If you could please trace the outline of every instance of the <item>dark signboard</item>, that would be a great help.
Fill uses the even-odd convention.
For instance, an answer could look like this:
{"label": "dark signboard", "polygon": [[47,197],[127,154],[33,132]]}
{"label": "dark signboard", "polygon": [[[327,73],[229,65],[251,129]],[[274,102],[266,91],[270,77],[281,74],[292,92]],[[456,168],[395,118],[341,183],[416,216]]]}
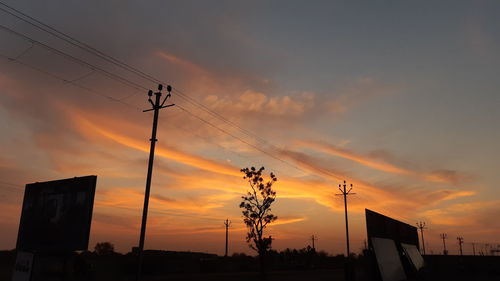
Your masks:
{"label": "dark signboard", "polygon": [[402,222],[391,218],[370,210],[366,209],[365,210],[367,233],[369,243],[371,243],[371,238],[373,237],[390,239],[395,241],[398,246],[402,243],[414,245],[419,249],[419,244],[417,228],[408,224]]}
{"label": "dark signboard", "polygon": [[17,250],[59,252],[79,250],[87,250],[89,237],[96,182],[97,176],[85,176],[53,181],[27,184],[25,190],[17,243]]}

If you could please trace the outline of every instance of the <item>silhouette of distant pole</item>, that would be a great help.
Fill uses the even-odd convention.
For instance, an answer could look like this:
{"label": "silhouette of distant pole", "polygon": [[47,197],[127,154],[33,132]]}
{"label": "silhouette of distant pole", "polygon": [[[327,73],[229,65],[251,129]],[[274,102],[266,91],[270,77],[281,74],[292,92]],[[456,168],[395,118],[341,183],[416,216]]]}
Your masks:
{"label": "silhouette of distant pole", "polygon": [[423,231],[425,228],[425,222],[418,222],[417,225],[418,228],[420,229],[422,241],[422,245],[423,255],[427,254],[426,253],[425,248],[425,244]]}
{"label": "silhouette of distant pole", "polygon": [[447,255],[446,245],[445,241],[447,237],[447,234],[446,233],[442,233],[441,235],[440,233],[440,236],[443,242],[443,255]]}
{"label": "silhouette of distant pole", "polygon": [[335,194],[338,195],[343,196],[344,201],[345,213],[346,238],[346,246],[347,252],[346,256],[345,273],[345,280],[349,281],[353,279],[353,274],[350,261],[350,250],[349,235],[348,218],[347,197],[347,196],[352,194],[353,195],[357,193],[351,193],[352,188],[352,184],[350,184],[350,188],[347,192],[346,188],[347,186],[345,179],[343,185],[339,183],[339,189],[341,193],[342,194]]}
{"label": "silhouette of distant pole", "polygon": [[458,242],[459,246],[460,255],[462,256],[463,255],[462,246],[463,242],[463,238],[461,237],[457,237]]}
{"label": "silhouette of distant pole", "polygon": [[150,90],[148,93],[148,102],[152,105],[152,109],[143,110],[143,112],[154,111],[153,121],[152,134],[150,141],[151,142],[146,184],[141,228],[138,251],[139,258],[138,261],[138,266],[136,280],[141,280],[141,275],[143,259],[143,254],[147,217],[151,183],[155,148],[158,120],[159,114],[159,110],[163,108],[169,107],[175,104],[164,105],[166,101],[171,95],[171,87],[169,84],[167,87],[168,95],[161,101],[162,90],[163,86],[160,84],[158,87],[158,92],[154,93],[155,97],[155,102],[153,103],[152,99],[153,91]]}
{"label": "silhouette of distant pole", "polygon": [[474,257],[475,255],[475,243],[472,243],[473,255]]}
{"label": "silhouette of distant pole", "polygon": [[[357,193],[351,193],[352,188],[352,184],[350,184],[350,188],[347,192],[346,188],[347,186],[345,179],[343,185],[339,184],[339,189],[341,193],[342,194],[337,194],[335,195],[343,196],[344,200],[345,214],[346,237],[346,241],[347,255],[345,256],[349,257],[350,251],[349,235],[348,218],[347,198],[347,196],[352,194],[353,195]],[[343,186],[343,190],[341,187]]]}
{"label": "silhouette of distant pole", "polygon": [[315,250],[315,240],[316,240],[318,239],[314,236],[316,235],[312,235],[311,237],[312,243],[312,249]]}
{"label": "silhouette of distant pole", "polygon": [[227,218],[224,222],[226,232],[224,233],[226,234],[225,237],[225,255],[223,256],[227,257],[228,255],[228,229],[231,223],[232,222],[228,220]]}

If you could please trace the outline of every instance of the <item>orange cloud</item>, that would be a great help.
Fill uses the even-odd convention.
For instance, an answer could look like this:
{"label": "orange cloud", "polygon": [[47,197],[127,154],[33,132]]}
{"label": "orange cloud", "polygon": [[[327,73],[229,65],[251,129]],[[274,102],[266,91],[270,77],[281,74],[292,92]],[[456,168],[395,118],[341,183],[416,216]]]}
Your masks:
{"label": "orange cloud", "polygon": [[[219,197],[215,196],[200,196],[196,198],[186,199],[174,199],[158,194],[151,194],[150,199],[151,205],[154,205],[157,211],[178,210],[201,212],[205,212],[210,209],[219,208],[223,206]],[[96,202],[96,205],[102,207],[116,207],[134,209],[141,207],[144,199],[144,194],[133,189],[121,188],[112,188],[110,189],[104,190],[99,193],[99,198]]]}
{"label": "orange cloud", "polygon": [[500,200],[493,200],[491,201],[480,201],[454,204],[424,211],[420,213],[421,216],[427,218],[432,224],[448,226],[467,227],[474,226],[483,228],[484,227],[491,227],[495,225],[500,226],[500,225],[492,214],[497,214],[500,210]]}
{"label": "orange cloud", "polygon": [[214,109],[233,113],[238,112],[259,113],[268,115],[283,116],[297,116],[303,114],[314,107],[314,101],[315,97],[314,93],[308,92],[303,93],[297,98],[293,98],[289,96],[275,97],[269,97],[263,93],[247,90],[235,98],[225,97],[219,97],[215,95],[210,95],[205,98],[205,101]]}
{"label": "orange cloud", "polygon": [[323,143],[318,142],[308,141],[303,140],[301,141],[297,141],[297,144],[311,148],[337,156],[354,161],[358,163],[381,171],[399,174],[406,175],[414,175],[415,173],[409,170],[387,163],[375,161],[372,159],[359,155],[347,150]]}
{"label": "orange cloud", "polygon": [[351,151],[318,141],[299,140],[295,143],[301,146],[310,148],[339,157],[353,161],[367,167],[384,172],[408,176],[431,182],[435,182],[452,184],[456,184],[467,177],[455,171],[441,169],[430,173],[421,173],[391,164],[384,161],[381,161],[372,157],[358,154]]}
{"label": "orange cloud", "polygon": [[282,225],[295,223],[304,221],[307,219],[304,217],[282,217],[278,216],[278,219],[269,226],[273,226]]}
{"label": "orange cloud", "polygon": [[[223,174],[236,176],[240,176],[239,170],[229,165],[221,163],[201,157],[179,151],[175,149],[158,145],[156,151],[155,150],[156,155],[174,160],[180,163],[192,166],[200,169]],[[149,147],[147,143],[116,133],[110,130],[98,125],[75,114],[71,116],[83,134],[92,135],[98,134],[125,146],[145,152],[149,152]]]}

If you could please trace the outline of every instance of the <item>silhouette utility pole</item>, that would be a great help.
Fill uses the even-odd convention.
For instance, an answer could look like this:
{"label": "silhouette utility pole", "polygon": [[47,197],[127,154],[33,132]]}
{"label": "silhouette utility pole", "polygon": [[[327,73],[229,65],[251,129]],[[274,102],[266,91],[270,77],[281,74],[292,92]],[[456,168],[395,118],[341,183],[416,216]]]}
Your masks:
{"label": "silhouette utility pole", "polygon": [[227,257],[228,255],[228,229],[231,224],[231,220],[230,222],[227,218],[224,222],[226,232],[225,233],[225,255],[223,256]]}
{"label": "silhouette utility pole", "polygon": [[426,226],[425,222],[418,222],[417,225],[418,228],[420,229],[422,241],[422,245],[423,255],[427,254],[426,253],[425,248],[425,244],[423,231],[426,227],[424,226]]}
{"label": "silhouette utility pole", "polygon": [[463,237],[457,237],[458,242],[459,246],[460,255],[462,256],[463,254],[462,247],[463,241]]}
{"label": "silhouette utility pole", "polygon": [[[343,184],[344,185],[339,184],[339,189],[341,193],[342,194],[335,194],[341,196],[345,197],[344,198],[345,214],[346,235],[346,241],[347,253],[346,257],[349,257],[350,251],[349,237],[348,220],[347,198],[347,196],[352,194],[353,195],[357,193],[351,193],[352,188],[352,184],[350,184],[350,188],[347,192],[346,189],[347,185],[345,179]],[[341,187],[343,186],[343,190]]]}
{"label": "silhouette utility pole", "polygon": [[350,184],[350,188],[347,192],[346,188],[347,186],[345,179],[343,185],[339,183],[339,189],[341,193],[342,194],[337,194],[335,195],[342,196],[343,196],[344,200],[345,211],[345,215],[346,237],[346,246],[347,250],[345,268],[344,267],[345,273],[345,281],[349,281],[353,280],[353,274],[354,274],[349,257],[350,257],[350,248],[349,237],[348,218],[347,197],[347,196],[352,194],[353,195],[357,193],[351,193],[352,188],[352,184]]}
{"label": "silhouette utility pole", "polygon": [[172,87],[168,84],[167,89],[168,93],[162,101],[161,100],[162,93],[161,93],[163,86],[160,84],[158,87],[158,92],[154,93],[155,97],[155,102],[153,103],[152,99],[153,91],[149,90],[148,95],[149,96],[148,101],[152,106],[152,109],[143,110],[143,112],[154,111],[152,134],[150,141],[151,142],[149,159],[146,183],[144,202],[140,236],[138,253],[139,257],[137,275],[135,280],[140,280],[141,276],[143,257],[144,243],[148,210],[149,200],[153,165],[156,140],[159,111],[160,109],[168,107],[175,105],[173,104],[165,105],[166,100],[172,95],[170,94]]}
{"label": "silhouette utility pole", "polygon": [[445,241],[447,237],[447,234],[446,233],[442,233],[441,235],[440,233],[440,236],[443,242],[443,255],[447,255],[447,252],[446,245]]}
{"label": "silhouette utility pole", "polygon": [[312,243],[312,249],[315,250],[315,242],[317,239],[318,238],[314,236],[316,235],[312,235],[311,237]]}
{"label": "silhouette utility pole", "polygon": [[473,255],[474,257],[475,255],[475,243],[472,243]]}

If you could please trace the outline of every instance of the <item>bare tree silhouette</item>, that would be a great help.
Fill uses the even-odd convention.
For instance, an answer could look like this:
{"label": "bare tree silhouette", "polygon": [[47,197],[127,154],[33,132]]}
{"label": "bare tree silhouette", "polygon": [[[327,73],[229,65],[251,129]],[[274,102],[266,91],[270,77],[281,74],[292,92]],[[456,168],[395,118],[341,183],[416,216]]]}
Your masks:
{"label": "bare tree silhouette", "polygon": [[271,248],[272,240],[272,236],[264,237],[264,230],[268,225],[279,218],[271,213],[271,206],[276,198],[276,192],[272,189],[272,185],[277,181],[277,177],[272,173],[270,173],[270,181],[265,181],[262,174],[264,166],[257,170],[255,167],[240,169],[245,174],[243,178],[247,180],[251,189],[247,192],[246,196],[242,196],[243,201],[240,204],[240,208],[242,208],[243,220],[248,229],[246,240],[250,247],[258,253],[260,263],[261,277],[265,280],[265,275],[266,263],[265,258],[267,253]]}

